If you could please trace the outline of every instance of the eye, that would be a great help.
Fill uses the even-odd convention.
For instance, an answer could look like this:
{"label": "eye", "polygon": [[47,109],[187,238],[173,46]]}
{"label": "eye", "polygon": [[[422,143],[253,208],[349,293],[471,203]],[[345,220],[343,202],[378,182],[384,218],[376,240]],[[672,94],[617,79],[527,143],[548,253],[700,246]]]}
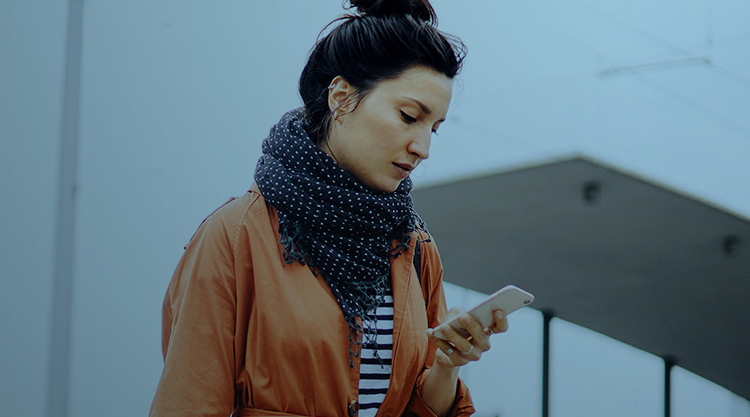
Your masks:
{"label": "eye", "polygon": [[403,111],[400,111],[402,119],[407,123],[413,123],[417,121],[417,119],[416,118],[411,116]]}

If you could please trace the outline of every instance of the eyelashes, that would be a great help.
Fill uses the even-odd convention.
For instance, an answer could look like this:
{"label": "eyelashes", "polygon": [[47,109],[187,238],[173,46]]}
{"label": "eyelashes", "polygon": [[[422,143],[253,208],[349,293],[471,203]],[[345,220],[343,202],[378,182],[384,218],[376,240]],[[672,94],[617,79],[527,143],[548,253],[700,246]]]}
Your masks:
{"label": "eyelashes", "polygon": [[[403,111],[400,111],[401,116],[404,121],[408,124],[411,124],[417,122],[417,118],[411,116],[407,113]],[[436,135],[437,135],[437,129],[431,129],[431,132]]]}
{"label": "eyelashes", "polygon": [[411,124],[412,123],[416,122],[417,120],[416,118],[411,116],[403,111],[400,111],[402,119],[407,123]]}

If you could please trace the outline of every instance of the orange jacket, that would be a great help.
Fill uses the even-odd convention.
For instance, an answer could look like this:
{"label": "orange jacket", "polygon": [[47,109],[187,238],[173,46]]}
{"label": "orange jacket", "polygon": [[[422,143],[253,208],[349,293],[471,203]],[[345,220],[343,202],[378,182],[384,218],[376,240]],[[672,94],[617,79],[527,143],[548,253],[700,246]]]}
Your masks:
{"label": "orange jacket", "polygon": [[[277,212],[267,204],[255,185],[248,193],[227,203],[207,218],[188,244],[169,285],[163,308],[163,351],[165,365],[151,409],[151,416],[254,416],[354,416],[358,408],[359,363],[349,364],[349,329],[341,311],[326,282],[300,263],[284,264],[279,242]],[[435,346],[429,343],[424,331],[441,323],[446,313],[442,282],[442,268],[436,247],[431,243],[422,243],[421,287],[413,265],[413,249],[392,260],[391,269],[394,298],[394,347],[390,387],[378,412],[378,416],[435,416],[422,399],[420,393],[426,370],[434,360]],[[466,386],[460,380],[451,416],[466,416],[475,412]]]}

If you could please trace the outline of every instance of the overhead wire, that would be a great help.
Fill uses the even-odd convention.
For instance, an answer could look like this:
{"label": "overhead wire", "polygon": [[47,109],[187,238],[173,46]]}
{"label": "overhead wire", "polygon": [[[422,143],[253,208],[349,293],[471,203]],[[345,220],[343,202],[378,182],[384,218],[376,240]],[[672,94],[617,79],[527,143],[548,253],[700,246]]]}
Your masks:
{"label": "overhead wire", "polygon": [[[750,128],[712,109],[697,102],[678,91],[663,84],[649,77],[646,73],[649,70],[684,64],[700,64],[719,76],[750,87],[750,78],[717,64],[707,56],[695,54],[690,50],[675,44],[637,26],[611,14],[603,11],[582,0],[568,0],[587,9],[600,17],[615,23],[640,36],[658,46],[683,56],[683,58],[655,62],[626,65],[619,60],[605,52],[600,51],[572,37],[560,30],[547,24],[541,23],[539,19],[521,11],[507,2],[502,3],[505,7],[531,21],[536,20],[538,27],[553,34],[557,38],[562,38],[571,43],[606,61],[621,64],[611,66],[607,69],[599,72],[599,76],[607,76],[617,73],[630,73],[649,86],[656,89],[672,99],[701,112],[725,125],[744,136],[750,137]],[[498,90],[485,91],[485,95],[494,95]],[[713,42],[725,41],[736,37],[720,39]],[[750,97],[747,105],[750,109]]]}

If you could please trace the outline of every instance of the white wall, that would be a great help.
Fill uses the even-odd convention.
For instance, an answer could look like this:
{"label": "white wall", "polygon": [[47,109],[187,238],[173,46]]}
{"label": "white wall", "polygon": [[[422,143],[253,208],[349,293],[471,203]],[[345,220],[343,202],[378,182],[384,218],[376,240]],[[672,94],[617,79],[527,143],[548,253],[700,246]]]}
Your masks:
{"label": "white wall", "polygon": [[52,280],[54,269],[54,236],[57,199],[65,33],[67,16],[67,2],[45,1],[19,1],[0,1],[0,308],[0,415],[15,416],[44,415],[50,351]]}
{"label": "white wall", "polygon": [[[188,239],[206,215],[232,195],[239,195],[249,188],[262,139],[282,112],[297,104],[295,84],[306,54],[323,23],[338,12],[338,3],[325,10],[308,2],[297,2],[289,11],[272,2],[237,1],[214,3],[172,1],[156,3],[147,1],[101,1],[89,3],[85,11],[82,106],[76,272],[70,415],[130,415],[147,413],[161,371],[160,314],[165,287]],[[128,400],[119,409],[111,410],[118,393],[128,393]]]}
{"label": "white wall", "polygon": [[[85,2],[73,289],[71,376],[69,392],[70,416],[126,416],[146,414],[161,370],[160,341],[160,307],[166,284],[187,240],[202,219],[228,198],[249,188],[261,141],[282,112],[299,105],[295,85],[307,53],[323,26],[341,12],[340,1],[131,1],[99,0]],[[449,119],[433,142],[432,156],[417,179],[418,184],[500,169],[576,152],[585,153],[750,217],[750,188],[743,185],[750,174],[750,121],[750,54],[746,22],[750,20],[750,6],[742,0],[601,2],[570,0],[563,2],[474,0],[462,2],[434,1],[443,29],[460,35],[471,49]],[[52,288],[67,2],[7,0],[0,3],[0,183],[3,199],[0,216],[0,330],[4,336],[0,348],[0,415],[43,415],[49,364]],[[473,383],[481,415],[539,415],[539,319],[530,312],[512,321],[513,333],[495,344],[494,359],[462,371]],[[747,401],[734,399],[726,415],[750,415]],[[476,299],[474,294],[451,289],[456,304]],[[597,362],[570,378],[596,371]],[[680,63],[650,67],[644,65],[676,60]],[[707,56],[711,65],[689,59]],[[690,416],[689,407],[679,408],[681,416]],[[721,398],[735,398],[718,389]],[[620,406],[617,397],[608,406]]]}

